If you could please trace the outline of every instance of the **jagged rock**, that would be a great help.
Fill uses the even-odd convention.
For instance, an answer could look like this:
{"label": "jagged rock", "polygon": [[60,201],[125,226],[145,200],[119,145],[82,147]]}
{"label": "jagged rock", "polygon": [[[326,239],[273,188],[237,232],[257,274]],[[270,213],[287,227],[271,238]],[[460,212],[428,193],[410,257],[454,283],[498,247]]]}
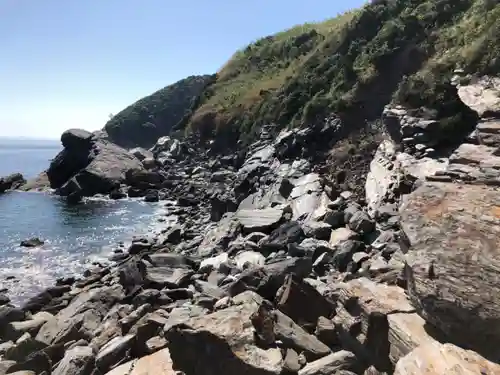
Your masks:
{"label": "jagged rock", "polygon": [[440,183],[426,183],[410,195],[401,209],[402,227],[411,245],[406,257],[407,262],[406,273],[410,297],[421,315],[430,323],[452,337],[456,342],[480,352],[489,353],[500,340],[500,326],[494,323],[500,320],[500,297],[489,292],[496,287],[499,275],[498,252],[498,218],[500,210],[500,198],[495,188],[479,185],[463,185]]}
{"label": "jagged rock", "polygon": [[59,363],[52,373],[54,375],[81,375],[90,374],[93,368],[94,360],[94,353],[90,347],[77,346],[66,351],[63,359]]}
{"label": "jagged rock", "polygon": [[304,234],[300,224],[294,221],[290,221],[282,225],[278,228],[273,231],[270,235],[258,243],[261,247],[270,251],[278,251],[285,248],[287,244],[298,243],[304,239]]}
{"label": "jagged rock", "polygon": [[146,159],[153,158],[153,153],[150,151],[140,147],[136,147],[138,148],[131,149],[129,152],[135,156],[136,158],[142,162],[143,161]]}
{"label": "jagged rock", "polygon": [[202,241],[199,245],[197,251],[198,256],[205,257],[213,255],[217,248],[225,248],[241,233],[241,225],[238,220],[237,220],[229,216],[224,218],[214,226],[207,229],[207,232]]}
{"label": "jagged rock", "polygon": [[1,194],[8,190],[13,190],[18,188],[25,184],[27,182],[26,181],[21,173],[16,173],[0,178],[0,194]]}
{"label": "jagged rock", "polygon": [[234,261],[239,269],[244,269],[248,266],[253,267],[260,267],[264,266],[265,262],[265,257],[261,254],[257,252],[253,251],[245,251],[238,254],[234,257]]}
{"label": "jagged rock", "polygon": [[334,229],[339,227],[343,225],[344,223],[344,214],[342,211],[338,210],[327,210],[322,221],[330,225]]}
{"label": "jagged rock", "polygon": [[122,361],[126,358],[128,353],[131,349],[133,341],[135,338],[135,336],[130,334],[128,335],[115,337],[108,342],[99,352],[95,358],[96,366],[100,371],[104,372],[110,369],[114,365]]}
{"label": "jagged rock", "polygon": [[2,331],[4,327],[6,327],[8,323],[10,323],[16,321],[21,321],[25,319],[26,315],[26,313],[22,310],[18,308],[14,307],[10,305],[2,305],[4,306],[0,306],[0,331]]}
{"label": "jagged rock", "polygon": [[392,371],[393,365],[402,357],[418,346],[434,340],[427,332],[425,328],[425,321],[415,312],[415,308],[411,305],[403,290],[396,286],[389,286],[376,283],[365,278],[361,278],[340,284],[334,290],[326,293],[333,293],[338,302],[338,306],[334,320],[339,339],[343,347],[353,352],[361,359],[373,364],[381,371]]}
{"label": "jagged rock", "polygon": [[118,284],[111,287],[105,287],[95,288],[81,293],[65,308],[58,313],[55,318],[48,321],[42,326],[36,337],[37,340],[48,345],[60,343],[66,343],[72,340],[77,340],[81,338],[90,337],[92,332],[98,327],[102,319],[113,305],[119,300],[124,297],[122,288]]}
{"label": "jagged rock", "polygon": [[352,240],[346,240],[336,245],[336,250],[332,258],[333,263],[337,269],[343,272],[347,269],[348,264],[351,262],[353,254],[360,251],[364,250],[364,243],[360,241]]}
{"label": "jagged rock", "polygon": [[21,241],[20,246],[25,247],[38,247],[44,245],[44,241],[36,237],[30,239]]}
{"label": "jagged rock", "polygon": [[343,242],[349,240],[353,240],[358,238],[358,234],[347,228],[342,227],[334,230],[331,233],[329,244],[333,247],[337,246]]}
{"label": "jagged rock", "polygon": [[290,194],[289,199],[290,200],[293,213],[292,219],[297,220],[301,218],[308,219],[314,219],[325,215],[328,205],[330,201],[327,195],[323,192],[322,185],[319,175],[314,173],[306,175],[294,182],[294,188]]}
{"label": "jagged rock", "polygon": [[375,230],[375,222],[371,220],[365,212],[361,211],[356,211],[352,216],[349,221],[349,228],[358,233],[363,234],[369,234]]}
{"label": "jagged rock", "polygon": [[304,233],[307,237],[311,237],[320,240],[329,240],[331,235],[332,229],[331,225],[325,222],[308,221],[302,225],[302,230],[303,228]]}
{"label": "jagged rock", "polygon": [[449,374],[472,375],[492,375],[500,373],[500,365],[489,361],[478,354],[472,351],[465,350],[451,344],[441,344],[436,342],[432,342],[427,344],[419,346],[400,360],[397,364],[395,370],[394,375],[434,375]]}
{"label": "jagged rock", "polygon": [[[283,368],[283,360],[280,350],[276,348],[262,349],[255,344],[254,332],[250,317],[258,310],[260,298],[251,294],[236,298],[235,305],[208,315],[192,318],[180,326],[175,326],[166,332],[166,337],[169,343],[169,349],[175,368],[187,374],[197,374],[214,375],[223,373],[262,374],[280,374]],[[183,350],[187,345],[191,350]],[[205,349],[210,347],[210,353]]]}
{"label": "jagged rock", "polygon": [[57,190],[61,195],[75,197],[90,196],[100,193],[107,194],[120,185],[125,179],[126,172],[133,169],[142,170],[143,166],[140,161],[126,150],[105,140],[94,138],[91,133],[76,129],[71,129],[64,133],[61,138],[64,148],[52,161],[47,172],[51,187]]}
{"label": "jagged rock", "polygon": [[361,370],[363,366],[362,365],[353,353],[343,350],[336,352],[308,364],[297,373],[300,375],[327,375],[331,374],[342,375],[351,375],[358,374]]}
{"label": "jagged rock", "polygon": [[316,326],[315,333],[319,340],[325,344],[329,347],[337,346],[339,342],[336,329],[333,321],[323,316],[319,316]]}
{"label": "jagged rock", "polygon": [[176,375],[179,373],[173,370],[169,350],[167,349],[163,349],[153,354],[125,363],[106,373],[106,375],[144,375],[148,374],[161,375]]}
{"label": "jagged rock", "polygon": [[402,194],[407,194],[412,191],[415,180],[419,179],[423,180],[428,177],[446,170],[448,163],[448,159],[442,160],[427,158],[418,159],[407,153],[399,152],[396,143],[391,140],[384,140],[379,146],[375,155],[370,165],[370,170],[367,176],[365,186],[365,198],[370,216],[377,217],[377,212],[387,203],[397,202]]}
{"label": "jagged rock", "polygon": [[[292,276],[288,275],[285,279],[284,283],[278,292],[275,300],[277,308],[296,322],[300,326],[309,332],[313,331],[316,326],[319,317],[330,318],[333,312],[335,307],[333,303],[327,300],[312,286],[302,281],[295,281]],[[305,310],[304,306],[309,306]]]}
{"label": "jagged rock", "polygon": [[473,110],[476,111],[481,118],[490,117],[497,117],[500,113],[500,78],[484,76],[470,80],[467,84],[459,85],[457,91],[461,101]]}
{"label": "jagged rock", "polygon": [[0,332],[0,336],[4,339],[11,340],[16,340],[21,337],[24,333],[28,333],[32,336],[36,336],[40,328],[48,321],[55,318],[52,314],[45,312],[40,312],[33,315],[31,319],[23,321],[15,321],[11,322]]}

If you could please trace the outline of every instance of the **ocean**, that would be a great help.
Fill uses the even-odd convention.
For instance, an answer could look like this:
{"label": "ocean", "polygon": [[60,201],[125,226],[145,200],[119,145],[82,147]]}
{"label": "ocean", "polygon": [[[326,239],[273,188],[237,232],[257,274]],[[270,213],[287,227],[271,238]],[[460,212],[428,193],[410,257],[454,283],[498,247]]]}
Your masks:
{"label": "ocean", "polygon": [[[0,290],[7,289],[7,294],[15,304],[21,304],[33,295],[54,284],[57,278],[68,276],[79,276],[93,261],[106,262],[120,241],[126,244],[135,235],[147,234],[158,227],[158,217],[167,215],[162,203],[147,203],[141,200],[128,200],[114,201],[102,198],[90,198],[80,205],[76,206],[67,205],[63,199],[49,194],[30,192],[10,192],[0,196]],[[34,177],[47,168],[52,158],[61,150],[59,141],[24,140],[4,139],[0,138],[0,177],[19,171],[28,179]],[[46,243],[42,246],[35,248],[24,248],[20,246],[20,241],[37,236]]]}

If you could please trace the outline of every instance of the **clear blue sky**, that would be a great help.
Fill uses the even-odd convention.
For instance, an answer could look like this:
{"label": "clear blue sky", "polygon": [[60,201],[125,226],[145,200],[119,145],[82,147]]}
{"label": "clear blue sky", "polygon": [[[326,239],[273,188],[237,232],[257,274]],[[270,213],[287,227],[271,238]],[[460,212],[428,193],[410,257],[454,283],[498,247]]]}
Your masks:
{"label": "clear blue sky", "polygon": [[102,128],[110,113],[116,113],[139,98],[189,75],[215,73],[236,50],[257,39],[305,22],[320,21],[353,7],[361,5],[365,1],[331,0],[256,0],[250,1],[222,0],[0,0],[0,136],[22,136],[56,138],[67,128],[78,127],[94,130]]}

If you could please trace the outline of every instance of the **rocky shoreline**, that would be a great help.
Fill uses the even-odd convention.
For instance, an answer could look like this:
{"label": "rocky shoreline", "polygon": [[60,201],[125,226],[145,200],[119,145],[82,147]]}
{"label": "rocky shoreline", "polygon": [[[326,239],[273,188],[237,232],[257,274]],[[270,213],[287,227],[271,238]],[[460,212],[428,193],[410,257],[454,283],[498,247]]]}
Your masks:
{"label": "rocky shoreline", "polygon": [[[499,272],[500,159],[497,155],[500,139],[500,101],[496,100],[500,85],[484,78],[457,88],[462,101],[478,113],[479,123],[453,147],[434,141],[435,121],[409,113],[402,107],[386,107],[383,118],[386,135],[370,162],[364,197],[345,189],[326,172],[328,155],[343,124],[337,119],[328,119],[319,126],[278,132],[271,126],[263,127],[259,140],[244,150],[215,153],[208,144],[201,145],[195,137],[179,140],[162,137],[152,149],[124,150],[98,135],[79,130],[66,131],[62,137],[64,150],[54,159],[46,174],[52,188],[73,202],[100,192],[114,199],[136,196],[149,201],[176,200],[173,210],[179,223],[149,237],[135,239],[127,250],[112,266],[89,269],[83,276],[64,278],[20,307],[10,305],[8,298],[0,297],[0,374],[216,375],[227,374],[371,375],[476,374],[491,375],[500,373],[499,332],[500,298],[495,294]],[[1,188],[20,188],[22,177],[1,179]]]}

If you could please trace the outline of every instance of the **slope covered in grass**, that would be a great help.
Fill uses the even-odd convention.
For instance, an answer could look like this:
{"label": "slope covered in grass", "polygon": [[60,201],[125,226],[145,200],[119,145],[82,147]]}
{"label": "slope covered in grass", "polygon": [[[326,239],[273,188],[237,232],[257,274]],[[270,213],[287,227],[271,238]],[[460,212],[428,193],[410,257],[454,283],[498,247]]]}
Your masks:
{"label": "slope covered in grass", "polygon": [[347,128],[354,131],[368,120],[378,119],[385,105],[393,101],[415,109],[426,107],[426,112],[441,119],[442,125],[452,130],[466,123],[469,112],[459,100],[450,82],[454,70],[459,67],[472,74],[497,74],[500,70],[500,5],[497,0],[379,0],[320,23],[309,23],[260,39],[235,53],[216,75],[204,77],[190,77],[142,99],[115,116],[106,126],[107,132],[122,143],[149,143],[159,136],[167,134],[172,130],[199,131],[206,136],[216,134],[221,139],[251,139],[260,126],[267,123],[275,123],[281,126],[307,126],[333,113],[342,117]]}
{"label": "slope covered in grass", "polygon": [[455,68],[459,66],[472,73],[483,74],[497,74],[500,68],[500,5],[495,0],[397,0],[377,2],[338,16],[322,23],[299,26],[273,36],[263,38],[236,53],[218,73],[216,82],[207,89],[199,107],[189,122],[191,129],[206,129],[250,134],[262,124],[273,122],[285,127],[306,124],[334,111],[354,123],[380,116],[383,106],[393,101],[415,108],[426,106],[434,110],[447,126],[454,126],[462,121],[464,109],[449,82]]}

